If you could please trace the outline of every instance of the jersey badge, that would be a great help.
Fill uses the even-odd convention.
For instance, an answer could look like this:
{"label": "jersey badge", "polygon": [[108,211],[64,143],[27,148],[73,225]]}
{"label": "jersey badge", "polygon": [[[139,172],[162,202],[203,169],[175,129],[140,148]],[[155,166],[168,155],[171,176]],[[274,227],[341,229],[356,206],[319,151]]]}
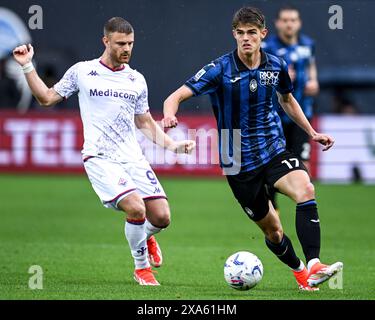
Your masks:
{"label": "jersey badge", "polygon": [[249,87],[251,92],[255,92],[257,89],[257,81],[254,79],[253,78],[250,82]]}
{"label": "jersey badge", "polygon": [[124,187],[127,183],[127,180],[124,178],[120,178],[118,184],[119,185],[123,185]]}

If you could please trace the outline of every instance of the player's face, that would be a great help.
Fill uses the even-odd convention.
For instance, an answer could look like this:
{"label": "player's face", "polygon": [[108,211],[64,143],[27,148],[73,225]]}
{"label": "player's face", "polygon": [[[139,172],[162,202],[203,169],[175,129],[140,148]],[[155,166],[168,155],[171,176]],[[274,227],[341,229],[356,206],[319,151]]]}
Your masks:
{"label": "player's face", "polygon": [[105,45],[109,55],[114,63],[119,65],[125,63],[129,63],[134,43],[134,33],[128,34],[115,32],[109,34],[108,37],[104,36],[103,41]]}
{"label": "player's face", "polygon": [[301,28],[302,23],[299,16],[299,12],[295,10],[283,10],[285,11],[281,11],[279,17],[276,21],[275,25],[278,32],[286,37],[292,37],[296,35],[297,35]]}
{"label": "player's face", "polygon": [[251,55],[256,52],[260,49],[261,42],[265,37],[267,33],[267,29],[260,29],[256,26],[249,24],[239,24],[236,29],[233,30],[233,35],[237,42],[237,46],[240,53],[247,55]]}

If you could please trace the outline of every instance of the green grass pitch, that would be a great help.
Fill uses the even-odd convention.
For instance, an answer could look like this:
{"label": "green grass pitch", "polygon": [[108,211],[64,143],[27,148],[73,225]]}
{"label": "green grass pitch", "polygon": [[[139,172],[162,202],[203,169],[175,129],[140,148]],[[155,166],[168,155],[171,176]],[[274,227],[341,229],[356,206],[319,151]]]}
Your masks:
{"label": "green grass pitch", "polygon": [[[327,283],[321,286],[320,292],[299,292],[291,272],[268,251],[261,233],[242,211],[232,195],[224,179],[160,179],[168,195],[172,213],[172,225],[157,236],[164,255],[164,264],[158,271],[157,278],[161,283],[161,287],[141,287],[132,280],[133,264],[123,230],[123,214],[103,208],[85,176],[22,176],[0,175],[0,299],[250,299],[375,299],[375,243],[374,238],[375,216],[373,201],[375,193],[375,186],[364,186],[316,185],[322,230],[322,261],[329,263],[339,260],[344,262],[343,290],[332,290]],[[264,277],[260,284],[252,290],[241,292],[230,288],[223,280],[223,263],[228,256],[238,250],[245,250],[255,253],[262,260],[264,267]],[[296,236],[294,224],[295,209],[293,203],[284,197],[280,197],[281,215],[284,229],[294,243],[297,252],[302,258],[302,252]],[[28,270],[31,265],[41,265],[43,273],[43,290],[29,290],[28,285],[29,277]]]}

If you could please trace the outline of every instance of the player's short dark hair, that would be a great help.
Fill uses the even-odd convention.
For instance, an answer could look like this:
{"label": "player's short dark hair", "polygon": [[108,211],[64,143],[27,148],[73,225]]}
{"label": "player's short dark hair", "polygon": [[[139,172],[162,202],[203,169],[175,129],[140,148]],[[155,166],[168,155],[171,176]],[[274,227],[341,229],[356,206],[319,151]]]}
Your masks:
{"label": "player's short dark hair", "polygon": [[299,15],[299,9],[297,7],[290,5],[286,5],[281,7],[280,7],[277,12],[276,19],[279,19],[281,15],[282,12],[285,11],[297,11]]}
{"label": "player's short dark hair", "polygon": [[108,34],[116,32],[128,34],[134,33],[134,30],[132,26],[129,22],[124,19],[120,17],[113,17],[107,21],[104,26],[104,35],[108,36]]}
{"label": "player's short dark hair", "polygon": [[249,24],[254,25],[260,29],[264,29],[266,26],[266,22],[265,17],[262,12],[258,9],[253,7],[243,7],[236,12],[233,17],[232,24],[232,28],[235,29],[237,28],[239,24]]}

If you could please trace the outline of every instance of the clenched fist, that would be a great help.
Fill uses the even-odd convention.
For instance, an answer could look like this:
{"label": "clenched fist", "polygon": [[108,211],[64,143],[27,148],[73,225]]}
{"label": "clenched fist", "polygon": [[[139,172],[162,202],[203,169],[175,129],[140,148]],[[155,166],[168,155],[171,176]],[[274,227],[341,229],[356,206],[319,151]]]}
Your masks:
{"label": "clenched fist", "polygon": [[194,149],[196,145],[195,141],[191,140],[183,140],[181,141],[177,141],[172,144],[168,149],[176,153],[181,153],[190,154]]}
{"label": "clenched fist", "polygon": [[166,128],[173,128],[177,126],[178,125],[178,121],[176,117],[174,116],[166,116],[162,121],[163,127]]}
{"label": "clenched fist", "polygon": [[16,47],[13,51],[13,55],[16,61],[22,66],[23,66],[28,63],[31,62],[34,54],[34,50],[31,44],[27,44],[29,45],[24,45]]}
{"label": "clenched fist", "polygon": [[324,146],[323,151],[327,151],[328,150],[332,147],[335,141],[334,140],[331,136],[324,134],[316,133],[312,138],[312,140],[321,144]]}

